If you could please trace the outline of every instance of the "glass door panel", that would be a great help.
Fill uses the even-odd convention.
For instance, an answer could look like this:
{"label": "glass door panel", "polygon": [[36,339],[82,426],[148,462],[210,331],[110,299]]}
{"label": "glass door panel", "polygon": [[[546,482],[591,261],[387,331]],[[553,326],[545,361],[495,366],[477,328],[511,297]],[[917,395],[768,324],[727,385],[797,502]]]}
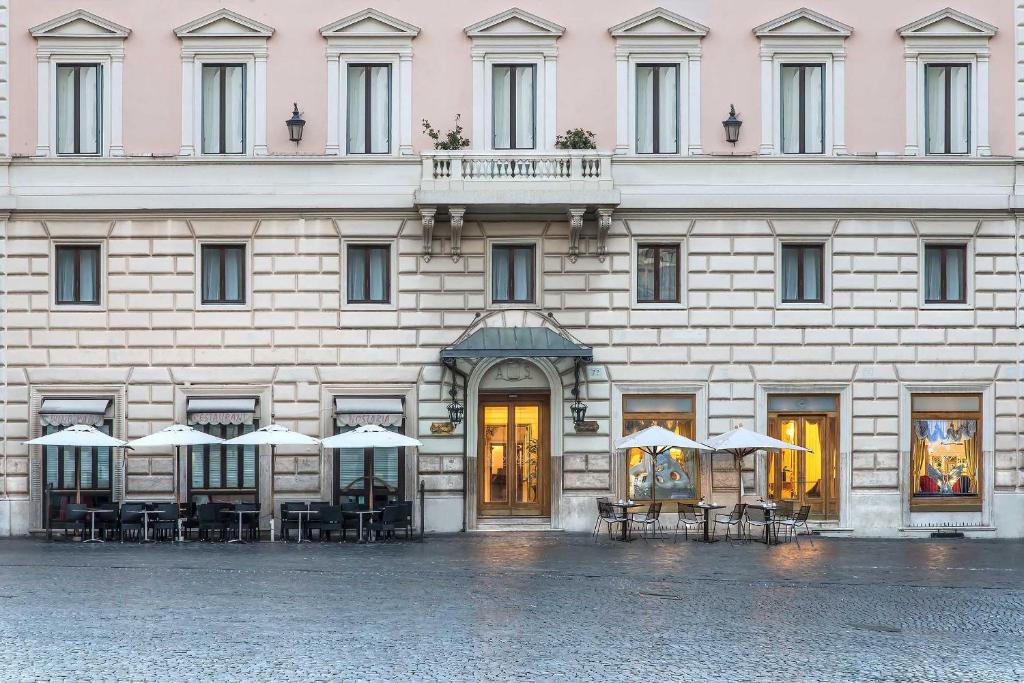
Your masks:
{"label": "glass door panel", "polygon": [[823,418],[805,418],[803,422],[803,445],[811,451],[803,454],[803,470],[800,478],[803,496],[809,503],[811,498],[819,502],[824,498],[823,479],[823,462],[825,455],[823,451],[822,430]]}
{"label": "glass door panel", "polygon": [[514,445],[516,454],[514,503],[536,505],[541,501],[539,486],[540,482],[541,457],[539,439],[540,425],[539,406],[525,406],[517,405],[514,407],[516,428]]}
{"label": "glass door panel", "polygon": [[829,519],[838,518],[838,512],[836,419],[834,415],[775,415],[770,418],[770,433],[777,438],[807,448],[809,452],[784,451],[767,453],[767,491],[769,496],[776,499],[793,501],[795,507],[810,505],[812,515]]}
{"label": "glass door panel", "polygon": [[546,514],[547,459],[545,431],[543,427],[544,404],[536,401],[487,399],[481,407],[481,431],[478,456],[479,512],[483,516],[538,515]]}
{"label": "glass door panel", "polygon": [[[787,450],[780,452],[778,470],[779,486],[777,494],[773,497],[784,500],[795,500],[798,496],[799,491],[798,482],[799,477],[797,451]],[[798,433],[798,424],[796,419],[782,419],[780,423],[781,440],[797,445],[801,445]]]}
{"label": "glass door panel", "polygon": [[509,411],[507,406],[484,406],[483,448],[482,455],[483,465],[483,503],[488,504],[508,504],[508,466],[506,449],[507,443],[507,427]]}

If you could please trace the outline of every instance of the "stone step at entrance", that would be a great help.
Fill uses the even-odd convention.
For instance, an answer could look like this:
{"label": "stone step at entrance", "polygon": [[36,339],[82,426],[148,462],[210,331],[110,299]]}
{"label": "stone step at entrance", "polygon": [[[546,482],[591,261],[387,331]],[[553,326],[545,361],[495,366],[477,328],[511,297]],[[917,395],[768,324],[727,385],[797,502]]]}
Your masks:
{"label": "stone step at entrance", "polygon": [[476,531],[487,532],[533,531],[561,531],[552,527],[550,517],[544,516],[508,516],[506,517],[484,517],[478,518]]}

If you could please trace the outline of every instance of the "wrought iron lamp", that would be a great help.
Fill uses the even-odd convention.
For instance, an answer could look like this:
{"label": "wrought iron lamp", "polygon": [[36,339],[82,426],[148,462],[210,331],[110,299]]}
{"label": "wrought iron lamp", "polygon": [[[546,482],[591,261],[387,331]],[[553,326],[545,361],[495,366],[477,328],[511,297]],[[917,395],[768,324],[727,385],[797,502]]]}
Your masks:
{"label": "wrought iron lamp", "polygon": [[739,138],[739,132],[743,122],[736,117],[735,106],[731,104],[728,118],[722,122],[725,132],[726,140],[734,146]]}
{"label": "wrought iron lamp", "polygon": [[580,389],[579,390],[580,379],[580,364],[578,361],[574,367],[575,380],[572,392],[574,400],[570,407],[571,412],[574,424],[578,425],[585,421],[587,409],[587,405],[579,399]]}
{"label": "wrought iron lamp", "polygon": [[447,407],[449,418],[453,428],[458,426],[463,420],[465,412],[465,407],[457,400],[457,389],[453,378],[452,386],[449,392],[451,400]]}
{"label": "wrought iron lamp", "polygon": [[293,103],[293,113],[290,119],[286,121],[290,141],[298,144],[302,138],[305,121],[301,116],[297,107],[297,103]]}

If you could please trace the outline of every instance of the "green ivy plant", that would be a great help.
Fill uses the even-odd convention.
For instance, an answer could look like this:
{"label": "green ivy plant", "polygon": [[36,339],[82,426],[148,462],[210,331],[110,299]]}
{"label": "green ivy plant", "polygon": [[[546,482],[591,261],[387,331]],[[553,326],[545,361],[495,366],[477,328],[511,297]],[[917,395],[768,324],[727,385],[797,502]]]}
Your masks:
{"label": "green ivy plant", "polygon": [[595,135],[592,131],[579,128],[574,128],[566,131],[564,135],[556,135],[555,147],[559,149],[597,149]]}
{"label": "green ivy plant", "polygon": [[452,151],[466,148],[470,146],[471,141],[462,135],[463,129],[460,123],[460,114],[455,115],[455,128],[442,135],[439,131],[435,130],[427,119],[422,120],[423,129],[427,136],[433,141],[435,150],[445,150]]}

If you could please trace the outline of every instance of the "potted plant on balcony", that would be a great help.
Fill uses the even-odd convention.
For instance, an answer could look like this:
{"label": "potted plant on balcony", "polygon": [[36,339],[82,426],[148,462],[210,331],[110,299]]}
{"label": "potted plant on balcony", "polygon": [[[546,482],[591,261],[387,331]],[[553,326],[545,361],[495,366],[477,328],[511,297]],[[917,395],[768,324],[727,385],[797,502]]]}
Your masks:
{"label": "potted plant on balcony", "polygon": [[569,150],[574,149],[591,150],[597,148],[596,144],[595,135],[592,131],[579,128],[575,128],[566,131],[564,135],[556,135],[555,148],[560,149]]}
{"label": "potted plant on balcony", "polygon": [[460,123],[460,114],[455,115],[455,128],[442,135],[439,131],[435,130],[427,119],[422,120],[423,129],[429,138],[433,141],[435,150],[454,151],[470,147],[471,141],[462,135],[463,129]]}

